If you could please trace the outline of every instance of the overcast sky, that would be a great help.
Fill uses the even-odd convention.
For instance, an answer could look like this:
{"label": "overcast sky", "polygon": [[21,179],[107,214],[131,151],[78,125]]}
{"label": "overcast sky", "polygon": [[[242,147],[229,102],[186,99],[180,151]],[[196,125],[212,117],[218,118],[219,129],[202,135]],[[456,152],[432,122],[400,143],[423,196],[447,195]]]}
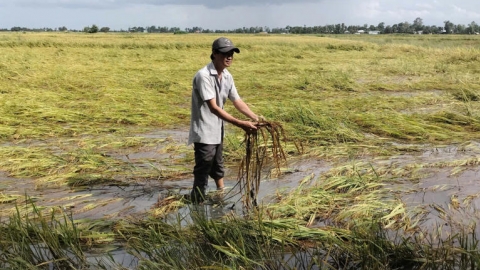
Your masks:
{"label": "overcast sky", "polygon": [[245,27],[257,26],[273,28],[291,26],[319,26],[342,23],[349,25],[377,25],[381,22],[391,25],[403,22],[412,23],[419,16],[425,25],[443,26],[446,19],[455,24],[469,25],[473,20],[480,25],[480,0],[325,0],[170,0],[138,0],[134,1],[120,0],[0,0],[0,28],[10,28],[16,26],[32,28],[56,28],[64,26],[70,29],[82,30],[86,26],[96,25],[100,27],[109,27],[113,30],[126,30],[130,27],[139,26],[161,26],[187,28],[196,26],[212,30],[227,30]]}

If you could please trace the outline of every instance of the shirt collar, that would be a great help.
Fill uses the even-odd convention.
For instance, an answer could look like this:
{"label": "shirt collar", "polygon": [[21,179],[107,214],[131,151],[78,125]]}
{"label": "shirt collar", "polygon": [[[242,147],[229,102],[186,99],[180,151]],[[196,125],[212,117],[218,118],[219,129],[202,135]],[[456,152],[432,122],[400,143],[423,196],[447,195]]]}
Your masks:
{"label": "shirt collar", "polygon": [[210,62],[207,67],[210,73],[210,75],[218,75],[217,69],[216,71],[214,64],[212,63],[214,62]]}

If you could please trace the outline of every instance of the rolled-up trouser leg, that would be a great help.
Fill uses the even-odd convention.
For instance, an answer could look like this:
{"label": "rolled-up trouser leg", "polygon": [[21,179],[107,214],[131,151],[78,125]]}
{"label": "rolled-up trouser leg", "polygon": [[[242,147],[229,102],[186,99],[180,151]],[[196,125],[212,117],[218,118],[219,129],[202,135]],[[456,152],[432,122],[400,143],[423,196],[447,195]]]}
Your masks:
{"label": "rolled-up trouser leg", "polygon": [[[194,178],[193,188],[191,194],[192,202],[197,203],[204,201],[206,189],[208,185],[208,178],[212,169],[213,164],[217,165],[216,156],[219,145],[214,145],[198,143],[194,144],[195,157]],[[223,169],[223,163],[222,166]]]}

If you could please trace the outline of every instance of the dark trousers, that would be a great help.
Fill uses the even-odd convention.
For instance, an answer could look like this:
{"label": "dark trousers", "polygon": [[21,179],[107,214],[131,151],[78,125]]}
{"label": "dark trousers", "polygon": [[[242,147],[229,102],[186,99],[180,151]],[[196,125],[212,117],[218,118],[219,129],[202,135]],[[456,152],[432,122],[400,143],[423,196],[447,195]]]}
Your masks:
{"label": "dark trousers", "polygon": [[220,144],[208,144],[196,143],[194,144],[195,160],[195,166],[193,171],[194,177],[193,190],[192,188],[191,196],[192,202],[201,202],[205,199],[206,191],[208,184],[208,180],[209,176],[215,180],[220,179],[224,177],[224,170],[223,147],[223,142]]}

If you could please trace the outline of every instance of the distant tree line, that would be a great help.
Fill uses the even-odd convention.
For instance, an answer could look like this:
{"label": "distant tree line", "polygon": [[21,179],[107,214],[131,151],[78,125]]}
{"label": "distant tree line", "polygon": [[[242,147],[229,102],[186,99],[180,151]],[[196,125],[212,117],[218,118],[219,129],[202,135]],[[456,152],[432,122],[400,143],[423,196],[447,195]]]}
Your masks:
{"label": "distant tree line", "polygon": [[[466,26],[462,24],[455,24],[449,21],[444,21],[444,26],[424,25],[422,18],[416,18],[413,23],[405,22],[391,25],[385,25],[384,21],[376,25],[370,25],[364,24],[363,26],[353,25],[346,26],[344,23],[340,24],[308,27],[309,26],[288,26],[284,28],[278,28],[270,29],[266,28],[266,32],[279,33],[310,34],[334,34],[357,33],[361,30],[365,32],[372,31],[377,31],[381,34],[393,34],[397,33],[410,34],[422,33],[423,34],[478,34],[480,31],[480,27],[474,20]],[[235,32],[242,32],[243,29],[239,29]]]}
{"label": "distant tree line", "polygon": [[68,29],[64,26],[53,29],[49,28],[32,29],[23,27],[13,27],[10,29],[0,29],[0,31],[34,31],[38,32],[42,31],[66,31],[91,33],[104,32],[136,32],[159,33],[254,33],[280,33],[303,34],[343,34],[373,31],[382,34],[394,34],[398,33],[407,34],[414,34],[418,33],[427,34],[478,34],[480,31],[480,26],[474,21],[467,25],[453,23],[448,20],[442,26],[428,25],[424,25],[422,19],[418,17],[411,23],[405,21],[391,25],[385,25],[384,21],[376,25],[345,25],[344,23],[338,24],[329,24],[322,26],[287,26],[283,28],[255,27],[245,27],[228,30],[212,30],[199,27],[186,28],[183,30],[178,27],[142,26],[131,27],[126,30],[112,30],[108,27],[98,27],[97,25],[87,26],[82,30]]}

